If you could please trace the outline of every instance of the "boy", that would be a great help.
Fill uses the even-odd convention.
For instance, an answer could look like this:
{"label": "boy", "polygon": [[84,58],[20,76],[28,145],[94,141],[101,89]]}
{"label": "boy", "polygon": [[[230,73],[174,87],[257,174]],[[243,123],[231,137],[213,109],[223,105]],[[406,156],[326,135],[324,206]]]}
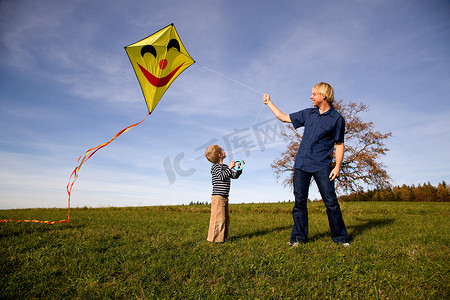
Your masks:
{"label": "boy", "polygon": [[[334,180],[339,175],[344,153],[344,140],[345,122],[343,117],[333,108],[334,94],[333,88],[328,83],[320,82],[313,87],[311,99],[314,107],[306,109],[287,115],[277,108],[271,101],[269,95],[264,94],[263,101],[271,110],[277,118],[283,122],[290,123],[296,128],[305,127],[302,140],[294,164],[294,175],[293,182],[294,188],[295,204],[292,212],[294,224],[290,239],[289,246],[295,246],[307,242],[308,228],[308,219],[307,206],[308,192],[311,179],[313,177],[318,187],[327,211],[330,229],[331,237],[334,242],[349,248],[349,239],[335,191]],[[333,169],[331,164],[333,151],[336,144],[336,165]]]}
{"label": "boy", "polygon": [[231,178],[236,179],[242,174],[242,170],[238,171],[232,170],[235,165],[235,161],[232,161],[228,167],[223,161],[226,157],[226,155],[219,145],[210,145],[207,149],[205,153],[206,158],[213,164],[211,168],[212,182],[213,187],[211,199],[211,214],[207,240],[211,242],[221,243],[227,240],[229,236],[229,226],[230,220],[228,204],[229,191],[231,182],[230,181]]}

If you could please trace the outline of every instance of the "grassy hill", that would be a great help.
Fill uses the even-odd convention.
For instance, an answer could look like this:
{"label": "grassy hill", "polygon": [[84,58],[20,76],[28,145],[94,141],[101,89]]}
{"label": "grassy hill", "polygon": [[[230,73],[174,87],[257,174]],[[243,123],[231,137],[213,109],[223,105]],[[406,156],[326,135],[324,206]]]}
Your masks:
{"label": "grassy hill", "polygon": [[[251,298],[288,298],[409,299],[448,299],[450,271],[448,260],[450,256],[450,203],[370,202],[341,202],[345,222],[352,239],[350,249],[331,243],[327,218],[323,203],[309,203],[310,243],[291,249],[287,245],[292,226],[291,203],[257,204],[230,204],[231,214],[230,242],[222,244],[210,244],[206,240],[210,209],[207,205],[125,208],[72,209],[70,223],[53,225],[8,222],[0,224],[0,299],[54,298],[89,299],[103,298],[150,299],[159,298],[210,299]],[[0,210],[0,219],[16,218],[21,219],[58,220],[66,218],[66,209],[30,209],[26,210]]]}

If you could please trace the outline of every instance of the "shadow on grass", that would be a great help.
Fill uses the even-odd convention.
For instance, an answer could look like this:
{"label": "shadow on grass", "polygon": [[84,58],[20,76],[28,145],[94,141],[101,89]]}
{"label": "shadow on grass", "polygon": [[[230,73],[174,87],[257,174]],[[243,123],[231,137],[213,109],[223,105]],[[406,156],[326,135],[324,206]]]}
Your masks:
{"label": "shadow on grass", "polygon": [[[349,238],[351,242],[356,236],[363,234],[363,232],[377,227],[382,227],[390,225],[395,222],[395,219],[391,218],[388,219],[385,218],[381,219],[357,219],[360,221],[364,222],[363,224],[346,226],[349,233]],[[230,241],[234,241],[242,239],[251,238],[262,236],[270,233],[292,229],[292,225],[287,226],[280,226],[272,228],[265,229],[243,234],[239,234],[230,237]],[[308,242],[313,242],[330,236],[329,228],[327,231],[321,233],[317,233],[308,238]]]}
{"label": "shadow on grass", "polygon": [[[351,242],[356,236],[363,234],[363,232],[377,227],[382,227],[390,225],[395,222],[395,219],[391,218],[388,219],[385,218],[381,219],[359,219],[359,221],[363,221],[365,223],[358,225],[351,225],[346,227],[349,233],[349,238]],[[274,232],[288,230],[292,229],[292,225],[287,226],[281,226],[262,230],[258,230],[253,232],[242,234],[235,235],[230,237],[230,241],[233,241],[241,239],[252,238],[262,236]],[[317,233],[312,236],[308,238],[308,242],[313,242],[330,236],[329,228],[326,232],[321,233]]]}
{"label": "shadow on grass", "polygon": [[241,239],[252,238],[261,236],[274,232],[276,232],[290,229],[292,228],[291,224],[290,226],[281,226],[273,228],[270,228],[262,230],[258,230],[253,232],[242,234],[235,235],[230,237],[230,241],[233,241]]}
{"label": "shadow on grass", "polygon": [[352,240],[357,236],[363,234],[363,232],[372,229],[372,228],[389,226],[395,222],[394,218],[372,219],[362,219],[358,218],[359,222],[360,221],[366,222],[365,223],[358,225],[354,225],[346,227],[348,228],[350,240]]}
{"label": "shadow on grass", "polygon": [[[349,234],[349,240],[352,241],[357,236],[363,234],[363,232],[377,227],[382,227],[390,225],[395,222],[395,219],[391,218],[388,219],[384,218],[382,219],[357,219],[360,221],[364,222],[363,224],[346,226]],[[310,243],[311,242],[319,240],[326,237],[330,237],[329,229],[327,232],[319,233],[315,234],[315,235],[308,239]]]}

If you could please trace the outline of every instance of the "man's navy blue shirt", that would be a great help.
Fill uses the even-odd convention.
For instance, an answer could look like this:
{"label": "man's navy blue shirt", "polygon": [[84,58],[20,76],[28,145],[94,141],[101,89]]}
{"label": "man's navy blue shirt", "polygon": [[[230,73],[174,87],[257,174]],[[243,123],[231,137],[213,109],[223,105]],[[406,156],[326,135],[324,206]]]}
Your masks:
{"label": "man's navy blue shirt", "polygon": [[340,142],[344,142],[345,121],[341,114],[332,107],[326,112],[321,115],[318,108],[308,108],[289,115],[294,128],[305,127],[302,140],[299,147],[294,164],[294,168],[300,169],[307,172],[315,172],[330,165],[334,148],[334,144]]}

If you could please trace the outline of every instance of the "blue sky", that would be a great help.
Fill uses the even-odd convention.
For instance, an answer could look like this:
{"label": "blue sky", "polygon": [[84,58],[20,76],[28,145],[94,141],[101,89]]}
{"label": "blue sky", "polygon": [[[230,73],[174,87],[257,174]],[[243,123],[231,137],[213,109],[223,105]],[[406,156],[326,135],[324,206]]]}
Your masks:
{"label": "blue sky", "polygon": [[[292,201],[291,190],[275,180],[270,164],[286,147],[279,133],[282,128],[262,102],[262,92],[270,94],[274,103],[287,114],[310,106],[311,87],[319,81],[332,83],[337,99],[366,103],[371,109],[362,115],[365,121],[372,121],[378,131],[393,133],[387,144],[390,151],[383,159],[394,185],[450,182],[449,86],[450,82],[450,3],[444,0],[416,1],[375,0],[347,1],[195,1],[94,1],[2,0],[0,4],[0,209],[38,207],[67,207],[66,185],[79,157],[88,149],[106,142],[121,129],[143,119],[147,112],[140,88],[124,48],[169,24],[174,24],[187,50],[197,62],[175,80],[149,118],[95,154],[81,169],[72,191],[72,207],[84,207],[167,205],[210,201],[210,165],[203,156],[205,144],[217,143],[228,149],[229,157],[245,159],[246,163],[243,175],[232,183],[230,203]],[[247,144],[245,149],[234,143],[237,139]],[[310,198],[320,197],[313,186]]]}

